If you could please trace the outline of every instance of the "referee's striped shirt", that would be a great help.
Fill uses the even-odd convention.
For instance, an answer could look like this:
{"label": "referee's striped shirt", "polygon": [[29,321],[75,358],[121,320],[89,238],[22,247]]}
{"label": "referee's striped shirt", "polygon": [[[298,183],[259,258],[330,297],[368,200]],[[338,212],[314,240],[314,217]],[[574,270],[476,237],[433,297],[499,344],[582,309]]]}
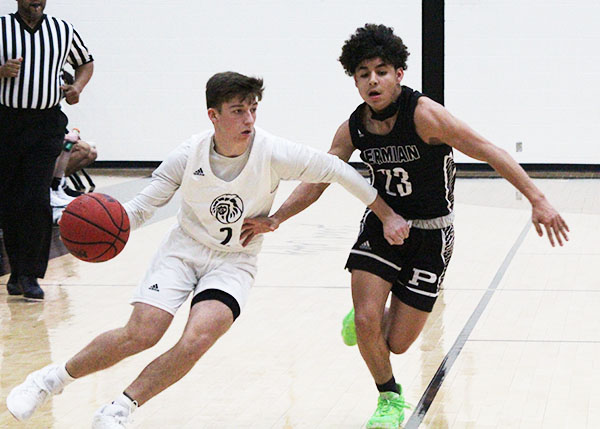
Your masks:
{"label": "referee's striped shirt", "polygon": [[71,24],[62,20],[44,14],[40,22],[34,29],[30,28],[16,12],[0,17],[0,65],[4,64],[10,59],[23,58],[19,75],[15,78],[0,78],[0,105],[18,109],[47,109],[56,106],[61,101],[60,78],[61,72],[66,62],[72,65],[74,69],[93,60],[82,40]]}

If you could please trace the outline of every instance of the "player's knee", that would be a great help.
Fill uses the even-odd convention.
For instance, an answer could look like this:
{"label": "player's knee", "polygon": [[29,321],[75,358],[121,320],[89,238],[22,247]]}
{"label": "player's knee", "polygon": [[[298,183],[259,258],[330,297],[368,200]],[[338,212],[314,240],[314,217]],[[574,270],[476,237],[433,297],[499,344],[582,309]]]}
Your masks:
{"label": "player's knee", "polygon": [[398,337],[390,336],[387,341],[390,352],[394,354],[402,354],[408,351],[414,341],[414,339],[407,338],[403,336]]}
{"label": "player's knee", "polygon": [[413,343],[399,342],[392,342],[388,341],[388,346],[391,353],[399,355],[405,353],[411,347],[409,346]]}
{"label": "player's knee", "polygon": [[88,165],[92,163],[97,159],[98,153],[96,148],[94,147],[90,147],[90,149],[88,155],[87,154]]}
{"label": "player's knee", "polygon": [[131,343],[133,344],[135,349],[139,351],[142,351],[150,348],[157,344],[161,337],[160,335],[155,334],[153,335],[133,337],[129,338]]}
{"label": "player's knee", "polygon": [[135,352],[139,352],[148,349],[152,347],[158,343],[162,336],[162,332],[153,329],[141,330],[131,329],[129,326],[124,329],[125,338],[125,342],[129,348],[133,349]]}
{"label": "player's knee", "polygon": [[366,311],[355,311],[355,324],[357,335],[360,337],[365,337],[375,335],[381,333],[381,320],[378,320],[377,315],[372,312]]}
{"label": "player's knee", "polygon": [[213,345],[217,338],[212,335],[208,333],[198,335],[190,336],[186,336],[182,338],[179,345],[182,350],[183,354],[188,361],[198,361],[207,350]]}

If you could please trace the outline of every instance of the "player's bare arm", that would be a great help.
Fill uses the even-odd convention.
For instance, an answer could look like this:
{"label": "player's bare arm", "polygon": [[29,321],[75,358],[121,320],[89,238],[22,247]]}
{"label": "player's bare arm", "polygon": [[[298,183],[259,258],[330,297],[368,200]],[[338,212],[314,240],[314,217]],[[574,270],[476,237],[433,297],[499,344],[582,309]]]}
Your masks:
{"label": "player's bare arm", "polygon": [[528,199],[532,206],[532,221],[539,236],[543,236],[542,224],[552,246],[555,246],[555,238],[562,247],[564,238],[567,242],[569,229],[565,221],[548,201],[543,193],[537,187],[518,163],[504,150],[496,146],[469,127],[466,123],[451,115],[444,107],[432,100],[422,96],[415,112],[415,121],[417,133],[428,144],[440,144],[444,143],[475,159],[486,162],[521,192]]}

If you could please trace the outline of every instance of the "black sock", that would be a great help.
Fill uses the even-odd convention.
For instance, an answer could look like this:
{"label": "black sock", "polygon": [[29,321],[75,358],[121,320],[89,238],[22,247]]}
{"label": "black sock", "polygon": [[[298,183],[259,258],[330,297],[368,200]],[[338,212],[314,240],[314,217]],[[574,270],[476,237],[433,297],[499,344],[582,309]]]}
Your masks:
{"label": "black sock", "polygon": [[59,188],[61,181],[62,178],[58,177],[54,177],[51,184],[51,188],[55,191]]}
{"label": "black sock", "polygon": [[383,384],[376,384],[377,388],[379,392],[389,392],[400,393],[394,377],[393,375],[390,380]]}

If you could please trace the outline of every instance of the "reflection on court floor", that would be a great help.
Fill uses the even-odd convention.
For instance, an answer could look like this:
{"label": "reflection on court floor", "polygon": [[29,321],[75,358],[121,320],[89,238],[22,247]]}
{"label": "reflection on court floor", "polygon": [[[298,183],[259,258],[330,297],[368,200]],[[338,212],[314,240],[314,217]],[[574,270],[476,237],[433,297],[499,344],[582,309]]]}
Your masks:
{"label": "reflection on court floor", "polygon": [[[416,407],[407,414],[406,427],[439,428],[600,428],[600,398],[593,387],[600,383],[600,317],[600,285],[593,270],[600,258],[600,180],[535,180],[571,226],[571,240],[564,248],[553,248],[529,226],[529,206],[506,181],[495,179],[458,179],[456,186],[456,236],[454,256],[446,275],[444,289],[421,337],[405,355],[392,357],[396,379],[402,383],[407,400]],[[259,263],[259,274],[248,305],[231,330],[200,361],[186,377],[136,411],[133,428],[362,428],[376,406],[377,391],[356,347],[345,347],[340,336],[341,320],[351,306],[349,275],[343,269],[348,250],[354,242],[363,208],[339,187],[333,185],[315,205],[284,224],[266,239]],[[133,233],[124,251],[112,261],[94,265],[76,260],[56,246],[46,278],[41,282],[48,296],[44,303],[30,303],[8,296],[4,287],[9,275],[0,276],[0,395],[3,403],[10,389],[33,370],[51,362],[63,362],[98,334],[125,323],[132,308],[126,303],[161,238],[173,222],[177,207],[176,201],[157,214],[155,221]],[[184,306],[160,344],[103,372],[79,380],[49,402],[27,424],[17,423],[3,405],[0,411],[0,428],[87,428],[96,409],[122,391],[149,361],[172,346],[182,331],[189,308]],[[96,189],[125,201],[145,184],[145,178],[99,177]],[[296,184],[282,184],[275,206],[285,198]]]}

